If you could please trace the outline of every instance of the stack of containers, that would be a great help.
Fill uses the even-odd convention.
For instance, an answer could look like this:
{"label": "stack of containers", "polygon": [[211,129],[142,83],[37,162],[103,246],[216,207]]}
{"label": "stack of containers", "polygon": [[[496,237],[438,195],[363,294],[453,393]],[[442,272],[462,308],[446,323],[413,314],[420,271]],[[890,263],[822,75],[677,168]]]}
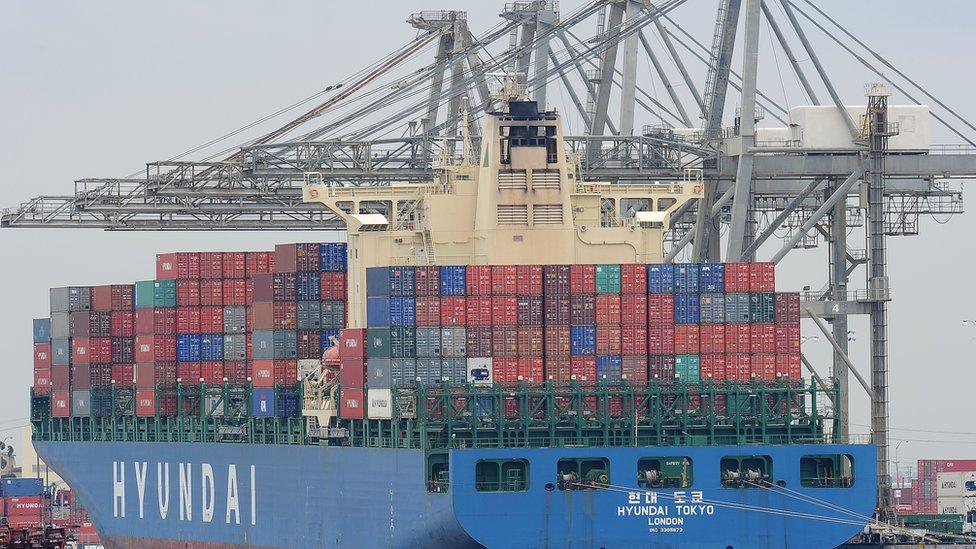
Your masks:
{"label": "stack of containers", "polygon": [[[86,391],[90,386],[90,373],[88,369],[87,345],[82,345],[76,350],[73,344],[73,333],[87,331],[91,305],[91,287],[66,287],[50,289],[50,347],[48,351],[51,367],[52,417],[69,417],[72,413],[71,392],[76,383]],[[42,344],[39,350],[35,345],[35,370],[39,365],[42,370],[45,363],[43,356],[45,348]],[[91,406],[86,397],[84,401],[73,404],[78,410],[87,409]],[[81,361],[76,366],[72,358],[80,357]],[[74,328],[74,322],[80,326]]]}
{"label": "stack of containers", "polygon": [[33,363],[34,381],[33,385],[35,394],[40,395],[50,395],[52,386],[51,328],[51,319],[47,318],[33,319]]}
{"label": "stack of containers", "polygon": [[[110,415],[114,406],[111,389],[113,382],[128,388],[133,382],[135,355],[135,287],[130,284],[94,286],[91,291],[91,309],[86,323],[81,312],[72,324],[73,337],[72,342],[73,381],[72,394],[72,415],[100,417]],[[87,384],[84,374],[84,369],[88,370]]]}
{"label": "stack of containers", "polygon": [[918,459],[917,464],[917,478],[914,482],[913,498],[912,505],[914,514],[937,514],[939,510],[938,500],[939,490],[938,476],[942,473],[959,473],[976,472],[976,460]]}
{"label": "stack of containers", "polygon": [[7,525],[14,529],[22,529],[38,527],[50,523],[50,501],[45,497],[43,480],[39,478],[5,478],[0,481],[0,516],[5,517]]}

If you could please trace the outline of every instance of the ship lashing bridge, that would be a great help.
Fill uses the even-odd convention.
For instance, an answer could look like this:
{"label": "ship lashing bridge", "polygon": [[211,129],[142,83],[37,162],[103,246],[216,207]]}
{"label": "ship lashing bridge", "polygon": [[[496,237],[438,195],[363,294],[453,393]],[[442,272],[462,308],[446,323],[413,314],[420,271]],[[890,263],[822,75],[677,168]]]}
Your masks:
{"label": "ship lashing bridge", "polygon": [[[416,36],[377,62],[280,112],[283,121],[275,130],[255,137],[243,129],[178,157],[148,163],[145,172],[126,178],[81,179],[65,195],[37,197],[3,212],[2,227],[97,228],[107,230],[276,230],[343,229],[341,220],[326,209],[302,201],[302,186],[310,182],[353,188],[432,180],[437,164],[480,151],[479,118],[499,104],[491,91],[510,80],[523,87],[545,108],[560,96],[568,129],[567,148],[577,157],[583,181],[680,183],[692,172],[702,176],[706,194],[672,216],[667,261],[781,260],[787,255],[826,242],[828,285],[805,293],[804,314],[814,319],[835,351],[830,374],[840,387],[841,435],[848,435],[849,373],[855,376],[872,400],[872,436],[878,448],[879,506],[889,510],[886,303],[891,299],[885,255],[887,237],[919,234],[921,216],[958,214],[964,210],[958,181],[976,176],[976,127],[810,0],[720,0],[711,37],[695,37],[680,21],[700,15],[699,0],[586,0],[570,11],[552,1],[534,0],[505,4],[496,25],[480,34],[474,33],[463,10],[421,12],[408,17]],[[782,60],[795,77],[806,105],[833,107],[850,139],[825,147],[808,147],[794,137],[769,141],[765,126],[791,127],[791,106],[759,86],[759,70]],[[931,124],[946,128],[958,143],[906,151],[891,145],[900,128],[889,117],[889,94],[900,101],[931,106]],[[828,45],[854,57],[864,68],[863,82],[886,82],[866,90],[868,107],[852,114],[840,98],[860,91],[834,80],[818,52]],[[856,313],[871,318],[871,357],[862,373],[848,354],[847,318]],[[847,243],[851,229],[864,231],[868,249],[858,250]],[[769,33],[771,47],[759,46],[762,31]],[[234,137],[242,145],[220,150]],[[864,277],[852,278],[863,265]]]}

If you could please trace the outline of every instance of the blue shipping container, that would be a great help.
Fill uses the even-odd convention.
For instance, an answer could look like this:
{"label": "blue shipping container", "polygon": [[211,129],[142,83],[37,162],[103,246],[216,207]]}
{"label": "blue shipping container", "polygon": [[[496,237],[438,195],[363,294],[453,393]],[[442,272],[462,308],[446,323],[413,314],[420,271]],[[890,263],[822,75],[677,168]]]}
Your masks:
{"label": "blue shipping container", "polygon": [[279,330],[274,332],[274,354],[273,358],[278,359],[294,359],[298,357],[297,346],[297,332],[293,330]]}
{"label": "blue shipping container", "polygon": [[413,296],[415,292],[415,271],[413,267],[405,266],[391,267],[390,278],[390,295],[404,297]]}
{"label": "blue shipping container", "polygon": [[320,331],[320,340],[321,352],[325,353],[324,352],[328,349],[334,345],[329,338],[334,337],[338,340],[340,333],[340,329],[326,329]]}
{"label": "blue shipping container", "polygon": [[700,323],[700,298],[698,294],[685,293],[675,294],[675,299],[674,320],[676,324],[696,324]]}
{"label": "blue shipping container", "polygon": [[596,330],[595,326],[583,325],[585,326],[571,326],[571,354],[574,356],[595,355],[596,339]]}
{"label": "blue shipping container", "polygon": [[390,297],[390,275],[391,267],[374,267],[366,269],[366,281],[367,297]]}
{"label": "blue shipping container", "polygon": [[724,292],[725,287],[724,264],[701,264],[699,274],[699,291],[703,293],[710,292]]}
{"label": "blue shipping container", "polygon": [[51,341],[51,322],[50,318],[33,319],[33,339],[34,343],[46,343]]}
{"label": "blue shipping container", "polygon": [[601,355],[596,357],[596,375],[598,380],[619,381],[622,379],[622,361],[621,356],[613,355]]}
{"label": "blue shipping container", "polygon": [[411,297],[394,297],[390,299],[390,322],[391,326],[408,327],[416,325],[416,314],[415,299]]}
{"label": "blue shipping container", "polygon": [[222,333],[216,333],[212,334],[201,334],[200,354],[202,361],[219,361],[224,360],[224,337]]}
{"label": "blue shipping container", "polygon": [[[201,362],[201,346],[202,336],[198,334],[183,334],[177,336],[177,360],[180,362]],[[221,354],[221,360],[223,359]]]}
{"label": "blue shipping container", "polygon": [[319,301],[321,294],[321,276],[319,272],[298,272],[296,279],[297,300],[301,301]]}
{"label": "blue shipping container", "polygon": [[650,264],[647,269],[648,285],[648,292],[658,294],[667,294],[674,293],[674,265],[669,263],[667,264]]}
{"label": "blue shipping container", "polygon": [[254,388],[252,395],[252,415],[255,417],[271,417],[275,415],[275,398],[274,389],[270,388]]}
{"label": "blue shipping container", "polygon": [[43,479],[37,478],[5,478],[0,481],[0,497],[29,497],[42,495],[44,491],[44,484]]}
{"label": "blue shipping container", "polygon": [[466,293],[466,271],[465,266],[442,266],[440,269],[440,294],[443,296],[464,296]]}
{"label": "blue shipping container", "polygon": [[278,417],[297,417],[301,416],[300,404],[299,403],[300,399],[297,393],[279,393],[275,399],[275,412]]}
{"label": "blue shipping container", "polygon": [[699,288],[700,264],[674,264],[675,278],[675,292],[682,293],[697,293],[701,290]]}
{"label": "blue shipping container", "polygon": [[367,297],[367,327],[387,327],[391,326],[390,302],[390,297]]}
{"label": "blue shipping container", "polygon": [[347,243],[324,243],[320,245],[320,267],[321,271],[326,271],[343,272],[347,270]]}

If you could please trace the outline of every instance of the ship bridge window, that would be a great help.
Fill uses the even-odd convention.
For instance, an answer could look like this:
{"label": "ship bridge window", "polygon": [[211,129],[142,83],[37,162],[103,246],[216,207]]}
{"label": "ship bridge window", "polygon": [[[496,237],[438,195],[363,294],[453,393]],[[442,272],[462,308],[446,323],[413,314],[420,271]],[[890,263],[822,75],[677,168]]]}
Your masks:
{"label": "ship bridge window", "polygon": [[359,214],[380,214],[388,219],[392,218],[391,213],[392,209],[390,201],[364,201],[359,203]]}
{"label": "ship bridge window", "polygon": [[801,486],[812,488],[847,488],[853,486],[853,458],[849,455],[841,454],[839,455],[810,455],[802,456],[800,462],[800,478]]}
{"label": "ship bridge window", "polygon": [[475,472],[475,486],[477,491],[486,492],[517,492],[526,491],[528,486],[528,461],[521,459],[512,460],[481,460],[476,463]]}
{"label": "ship bridge window", "polygon": [[720,463],[721,479],[722,486],[728,488],[763,488],[771,485],[772,473],[772,460],[770,456],[728,456],[722,458]]}
{"label": "ship bridge window", "polygon": [[675,205],[678,199],[672,198],[658,198],[657,201],[657,211],[665,211]]}
{"label": "ship bridge window", "polygon": [[430,453],[427,458],[427,491],[433,493],[447,493],[449,490],[449,459],[447,453]]}
{"label": "ship bridge window", "polygon": [[609,469],[609,462],[607,458],[592,457],[590,458],[566,458],[558,460],[557,467],[558,485],[560,490],[580,490],[595,489],[600,485],[610,484]]}
{"label": "ship bridge window", "polygon": [[685,488],[691,486],[693,482],[693,471],[692,460],[688,457],[652,457],[648,458],[642,458],[638,461],[637,480],[639,486],[646,488]]}
{"label": "ship bridge window", "polygon": [[622,198],[620,201],[621,217],[625,219],[633,218],[637,212],[646,211],[653,211],[652,208],[651,199],[647,198]]}

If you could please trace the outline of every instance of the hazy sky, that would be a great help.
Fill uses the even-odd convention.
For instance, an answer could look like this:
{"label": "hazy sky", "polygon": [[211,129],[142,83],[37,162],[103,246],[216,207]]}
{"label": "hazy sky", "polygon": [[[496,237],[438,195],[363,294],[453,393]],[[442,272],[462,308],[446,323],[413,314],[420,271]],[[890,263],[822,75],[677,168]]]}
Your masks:
{"label": "hazy sky", "polygon": [[[4,169],[0,206],[13,207],[35,194],[72,194],[74,179],[93,176],[124,176],[144,167],[145,162],[167,158],[245,124],[336,82],[412,39],[416,32],[403,22],[410,13],[424,9],[466,9],[473,32],[496,25],[502,2],[424,0],[278,3],[251,1],[137,3],[122,1],[38,2],[9,0],[0,4],[0,161]],[[972,291],[974,217],[965,214],[950,221],[923,219],[921,237],[892,239],[889,254],[894,301],[890,307],[892,447],[899,445],[898,459],[976,456],[970,406],[976,327],[963,328],[962,319],[976,319],[976,299]],[[0,353],[8,359],[0,370],[0,439],[16,433],[7,429],[28,414],[27,396],[31,378],[31,318],[47,315],[49,286],[123,282],[152,277],[155,252],[174,250],[269,249],[274,243],[330,239],[320,233],[111,233],[88,230],[19,230],[0,232],[0,254],[6,265],[0,273]],[[964,0],[941,0],[924,6],[904,0],[821,0],[820,5],[963,115],[976,121],[971,70],[972,27],[976,6]],[[878,80],[812,28],[809,35],[847,103],[863,103],[863,83]],[[822,249],[792,254],[782,264],[780,290],[820,287],[826,279]],[[764,52],[759,84],[776,100],[793,106],[804,102],[781,51],[774,57]],[[674,14],[700,41],[710,44],[715,0],[691,0]],[[854,359],[867,375],[867,319],[852,319]],[[852,380],[854,432],[867,432],[867,398]],[[804,351],[826,372],[827,345],[807,342]],[[566,94],[553,89],[548,96],[559,110],[571,109]],[[664,101],[664,89],[648,82],[641,87]],[[956,141],[942,128],[934,128],[935,142]],[[562,0],[564,14],[582,5],[579,0]],[[702,68],[686,58],[699,83],[705,79]],[[798,56],[811,77],[816,75],[798,45]],[[770,52],[771,36],[764,28],[761,49]],[[654,119],[638,110],[637,127]],[[814,335],[815,326],[804,322],[804,335]],[[732,94],[727,112],[731,112],[738,97]],[[639,71],[650,70],[642,56]]]}

